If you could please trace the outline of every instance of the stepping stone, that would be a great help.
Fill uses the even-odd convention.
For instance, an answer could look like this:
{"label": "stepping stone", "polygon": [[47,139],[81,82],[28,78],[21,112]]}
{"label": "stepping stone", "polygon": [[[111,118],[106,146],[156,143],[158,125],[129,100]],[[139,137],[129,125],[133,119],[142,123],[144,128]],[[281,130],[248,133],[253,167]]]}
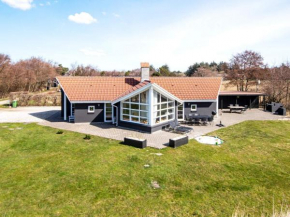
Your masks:
{"label": "stepping stone", "polygon": [[7,128],[9,126],[2,126],[2,128]]}
{"label": "stepping stone", "polygon": [[151,183],[151,187],[155,189],[159,189],[160,187],[159,183],[156,181],[152,181]]}
{"label": "stepping stone", "polygon": [[158,156],[162,156],[164,154],[160,153],[150,153]]}
{"label": "stepping stone", "polygon": [[17,127],[16,129],[18,130],[22,130],[24,128]]}
{"label": "stepping stone", "polygon": [[144,167],[145,168],[149,168],[151,166],[149,164],[145,164]]}
{"label": "stepping stone", "polygon": [[14,131],[14,129],[13,128],[9,128],[9,130]]}

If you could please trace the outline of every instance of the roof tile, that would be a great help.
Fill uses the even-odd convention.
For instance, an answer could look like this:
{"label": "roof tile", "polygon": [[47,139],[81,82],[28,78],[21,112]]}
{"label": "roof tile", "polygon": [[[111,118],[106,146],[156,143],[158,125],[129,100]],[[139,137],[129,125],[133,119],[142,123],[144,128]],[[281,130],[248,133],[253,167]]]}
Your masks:
{"label": "roof tile", "polygon": [[222,78],[208,77],[209,78],[191,77],[151,77],[150,82],[146,81],[140,83],[140,78],[128,77],[88,77],[66,76],[57,77],[57,78],[69,99],[71,101],[111,101],[117,99],[126,95],[150,83],[155,83],[181,100],[212,100],[216,99],[221,85]]}

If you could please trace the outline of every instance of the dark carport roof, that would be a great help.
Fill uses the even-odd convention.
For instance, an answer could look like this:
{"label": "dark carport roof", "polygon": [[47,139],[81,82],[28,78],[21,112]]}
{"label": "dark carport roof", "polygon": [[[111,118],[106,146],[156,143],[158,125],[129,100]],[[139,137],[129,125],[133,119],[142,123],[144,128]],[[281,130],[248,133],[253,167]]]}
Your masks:
{"label": "dark carport roof", "polygon": [[255,92],[250,92],[234,91],[220,91],[219,95],[222,96],[263,96],[267,95],[265,93]]}

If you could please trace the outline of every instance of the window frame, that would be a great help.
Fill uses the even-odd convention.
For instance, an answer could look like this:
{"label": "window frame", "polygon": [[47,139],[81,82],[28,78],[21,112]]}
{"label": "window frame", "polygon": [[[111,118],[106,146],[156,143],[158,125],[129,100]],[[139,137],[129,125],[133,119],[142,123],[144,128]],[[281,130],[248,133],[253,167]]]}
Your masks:
{"label": "window frame", "polygon": [[[88,113],[90,114],[94,114],[95,112],[95,106],[91,105],[89,105],[88,108]],[[90,108],[93,108],[93,110],[92,112]]]}
{"label": "window frame", "polygon": [[[149,118],[150,118],[149,111],[149,104],[150,106],[149,97],[149,92],[150,91],[146,90],[145,91],[140,93],[133,96],[128,99],[121,102],[121,115],[120,120],[125,122],[129,122],[131,123],[144,125],[148,126],[150,121]],[[146,102],[148,103],[142,103],[141,96],[144,92],[146,92]],[[137,95],[139,98],[137,102],[130,99],[135,98],[136,98]],[[134,108],[132,108],[132,105],[138,105],[138,109]],[[141,106],[145,106],[146,108],[146,110],[141,109]],[[147,123],[142,123],[141,120],[147,120]],[[147,117],[141,115],[141,113],[143,114],[147,114]],[[129,119],[130,120],[125,120],[124,117],[124,116]],[[124,104],[129,105],[125,107],[124,108]],[[133,119],[138,119],[138,121],[134,121]],[[124,112],[125,111],[129,114],[124,114]],[[136,114],[137,112],[138,114],[138,115]]]}
{"label": "window frame", "polygon": [[[152,101],[153,105],[153,109],[152,113],[153,117],[153,121],[152,126],[168,122],[174,120],[176,115],[175,112],[176,112],[175,105],[175,100],[170,98],[155,90],[154,89],[153,99]],[[163,114],[161,113],[165,112],[167,113]],[[172,112],[170,112],[168,111],[172,110]],[[172,116],[172,118],[170,118],[168,117]],[[164,98],[165,99],[167,100],[164,101]],[[163,97],[163,101],[162,100]],[[159,112],[159,116],[158,114]]]}
{"label": "window frame", "polygon": [[[192,111],[197,111],[197,104],[191,104],[191,110]],[[194,105],[195,107],[195,109],[192,108]]]}
{"label": "window frame", "polygon": [[[113,118],[114,113],[113,110],[114,108],[112,104],[110,103],[104,103],[104,122],[113,122],[114,116]],[[111,108],[111,120],[107,120],[107,108]],[[112,105],[109,107],[106,105],[108,104]]]}
{"label": "window frame", "polygon": [[[184,103],[183,103],[177,106],[177,119],[181,121],[185,120],[184,119]],[[179,118],[179,112],[181,112],[182,111],[182,118]],[[182,110],[181,110],[178,108],[182,107]]]}

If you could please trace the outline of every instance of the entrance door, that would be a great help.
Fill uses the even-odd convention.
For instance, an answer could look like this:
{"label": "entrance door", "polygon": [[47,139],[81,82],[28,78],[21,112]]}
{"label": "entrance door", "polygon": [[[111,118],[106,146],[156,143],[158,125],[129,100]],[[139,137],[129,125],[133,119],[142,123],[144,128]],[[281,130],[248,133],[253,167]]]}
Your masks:
{"label": "entrance door", "polygon": [[182,104],[178,106],[177,114],[178,118],[178,120],[184,120],[184,108],[183,104]]}
{"label": "entrance door", "polygon": [[106,103],[105,106],[105,122],[112,122],[112,117],[113,119],[112,115],[113,117],[112,112],[112,108],[113,110],[112,105],[111,103]]}

